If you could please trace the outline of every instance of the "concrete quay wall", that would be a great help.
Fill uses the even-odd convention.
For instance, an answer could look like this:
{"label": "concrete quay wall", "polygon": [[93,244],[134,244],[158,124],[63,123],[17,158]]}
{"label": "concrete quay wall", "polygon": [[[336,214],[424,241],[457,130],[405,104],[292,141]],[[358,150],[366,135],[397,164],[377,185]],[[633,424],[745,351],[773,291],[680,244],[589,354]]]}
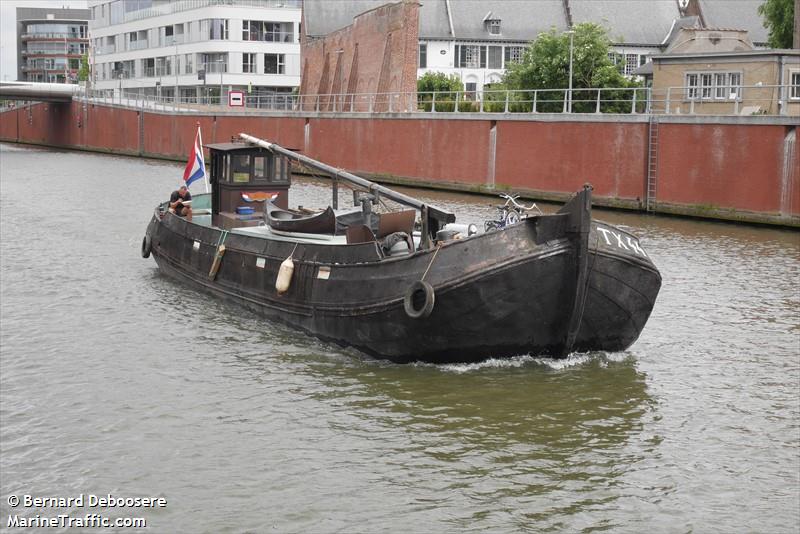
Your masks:
{"label": "concrete quay wall", "polygon": [[0,141],[24,143],[185,161],[197,123],[201,123],[204,143],[226,142],[241,131],[265,138],[331,164],[385,182],[481,192],[512,190],[539,199],[562,201],[588,181],[594,186],[596,204],[642,210],[646,197],[649,154],[655,155],[657,168],[656,207],[657,212],[800,227],[800,149],[797,142],[798,118],[760,117],[659,117],[657,127],[645,116],[440,114],[377,114],[275,113],[175,114],[77,102],[65,103],[41,103],[0,113]]}

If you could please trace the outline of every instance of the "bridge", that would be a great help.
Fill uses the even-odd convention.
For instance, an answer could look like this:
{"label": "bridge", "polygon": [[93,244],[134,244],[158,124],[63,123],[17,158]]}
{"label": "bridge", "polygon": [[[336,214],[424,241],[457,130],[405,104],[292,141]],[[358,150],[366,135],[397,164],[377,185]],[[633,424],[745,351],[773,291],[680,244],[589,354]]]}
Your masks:
{"label": "bridge", "polygon": [[58,83],[21,82],[13,81],[4,81],[0,83],[0,100],[42,101],[43,102],[70,102],[73,96],[77,96],[81,93],[82,89],[79,85]]}

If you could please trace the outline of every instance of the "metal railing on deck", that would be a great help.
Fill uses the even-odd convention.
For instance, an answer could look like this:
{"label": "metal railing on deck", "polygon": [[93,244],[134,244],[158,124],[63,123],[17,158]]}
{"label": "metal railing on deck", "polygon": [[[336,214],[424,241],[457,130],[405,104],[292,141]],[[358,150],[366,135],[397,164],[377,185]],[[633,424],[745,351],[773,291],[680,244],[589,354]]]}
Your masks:
{"label": "metal railing on deck", "polygon": [[[206,88],[207,94],[199,96],[173,96],[174,88],[167,85],[163,87],[161,95],[143,95],[136,91],[124,90],[122,94],[117,90],[95,92],[89,97],[136,107],[183,110],[213,109],[217,111],[238,112],[267,111],[333,113],[409,113],[454,114],[470,113],[485,114],[583,114],[726,115],[783,115],[800,113],[800,99],[789,99],[790,86],[737,86],[729,98],[701,98],[704,92],[675,86],[660,93],[647,88],[574,89],[570,99],[569,90],[490,91],[474,92],[434,92],[301,95],[285,93],[244,93],[244,106],[229,106],[227,93],[220,95],[218,86],[210,83]],[[147,69],[145,75],[151,75]]]}

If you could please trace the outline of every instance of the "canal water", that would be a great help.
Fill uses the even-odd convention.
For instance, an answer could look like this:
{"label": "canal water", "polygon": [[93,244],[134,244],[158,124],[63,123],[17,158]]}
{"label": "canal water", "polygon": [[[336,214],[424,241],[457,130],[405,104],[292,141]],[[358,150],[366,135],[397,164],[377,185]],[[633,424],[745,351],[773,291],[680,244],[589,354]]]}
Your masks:
{"label": "canal water", "polygon": [[[643,336],[626,352],[577,354],[563,361],[529,356],[471,365],[396,365],[326,344],[190,289],[160,275],[153,260],[140,258],[140,243],[152,209],[178,185],[183,168],[173,163],[3,145],[0,151],[0,529],[9,531],[9,517],[99,514],[110,518],[143,517],[149,532],[643,532],[799,532],[800,501],[800,232],[596,210],[597,217],[632,228],[662,271],[663,288]],[[164,497],[167,505],[159,508],[43,507],[10,506],[11,497],[75,497]],[[493,198],[421,191],[417,193],[478,221],[492,214]],[[327,197],[322,184],[303,180],[292,189],[292,205]]]}

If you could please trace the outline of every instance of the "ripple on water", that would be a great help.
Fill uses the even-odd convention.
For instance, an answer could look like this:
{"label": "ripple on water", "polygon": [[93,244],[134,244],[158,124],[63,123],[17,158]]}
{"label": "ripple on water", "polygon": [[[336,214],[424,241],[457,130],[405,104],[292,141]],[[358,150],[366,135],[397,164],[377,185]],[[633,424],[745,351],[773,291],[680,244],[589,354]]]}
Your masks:
{"label": "ripple on water", "polygon": [[[0,157],[0,512],[6,517],[6,494],[69,495],[81,493],[166,496],[168,508],[145,512],[153,532],[336,531],[480,532],[609,530],[613,531],[792,532],[800,522],[799,482],[800,294],[798,233],[603,211],[600,218],[636,232],[663,272],[664,284],[653,314],[639,341],[626,352],[575,354],[561,361],[530,355],[463,365],[396,365],[324,343],[172,282],[139,257],[139,244],[151,210],[179,181],[181,166],[135,159],[1,146]],[[468,218],[493,216],[495,199],[428,191],[415,192]],[[292,188],[293,203],[311,205],[329,198],[323,183],[302,180]],[[97,202],[112,176],[126,177],[113,188],[124,192],[125,203]],[[47,201],[47,216],[29,202],[30,197]]]}

